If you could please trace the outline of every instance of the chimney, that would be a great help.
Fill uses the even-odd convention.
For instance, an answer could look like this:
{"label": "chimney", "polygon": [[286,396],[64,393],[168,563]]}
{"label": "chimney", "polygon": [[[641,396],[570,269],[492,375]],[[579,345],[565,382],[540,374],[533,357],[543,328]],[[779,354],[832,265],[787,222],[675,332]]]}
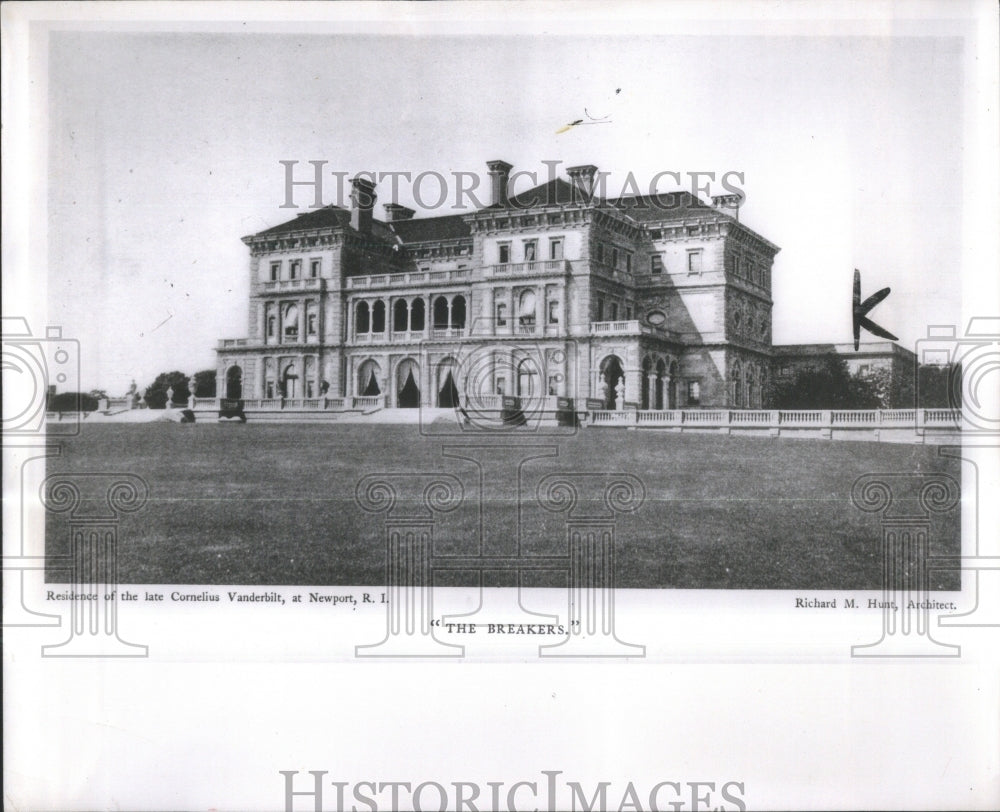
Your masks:
{"label": "chimney", "polygon": [[514,168],[510,164],[500,160],[495,160],[487,162],[491,181],[491,205],[504,207],[508,205],[508,187],[510,171]]}
{"label": "chimney", "polygon": [[359,175],[352,179],[351,204],[351,226],[360,233],[370,233],[373,216],[372,211],[377,198],[374,181]]}
{"label": "chimney", "polygon": [[412,219],[415,214],[414,210],[396,203],[386,203],[384,206],[388,222],[395,222]]}
{"label": "chimney", "polygon": [[582,195],[584,200],[588,201],[592,198],[594,191],[594,183],[595,177],[598,171],[597,167],[593,165],[582,165],[580,166],[568,167],[566,171],[574,186]]}
{"label": "chimney", "polygon": [[712,201],[713,207],[719,211],[730,216],[739,221],[739,210],[744,198],[743,194],[730,194],[724,195],[712,196]]}

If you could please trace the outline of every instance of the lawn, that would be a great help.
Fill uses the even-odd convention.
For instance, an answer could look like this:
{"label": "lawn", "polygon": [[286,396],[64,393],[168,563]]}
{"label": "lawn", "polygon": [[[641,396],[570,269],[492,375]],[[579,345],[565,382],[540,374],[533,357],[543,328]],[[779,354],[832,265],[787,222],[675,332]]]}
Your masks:
{"label": "lawn", "polygon": [[[484,477],[486,498],[480,498],[479,472],[474,463],[444,456],[442,447],[462,442],[420,436],[415,426],[348,424],[312,425],[196,424],[84,425],[79,436],[65,440],[62,456],[49,460],[49,472],[131,472],[149,484],[150,498],[144,509],[121,518],[118,581],[137,584],[374,585],[385,584],[385,516],[363,512],[355,502],[355,485],[368,472],[449,472],[463,483],[465,499],[456,511],[435,517],[435,551],[444,554],[474,555],[480,546],[480,517],[487,533],[483,548],[494,554],[512,554],[520,535],[522,555],[563,555],[566,549],[565,515],[542,511],[534,495],[539,479],[554,472],[629,472],[642,479],[647,498],[639,510],[617,516],[618,586],[638,588],[880,589],[879,516],[860,512],[850,501],[851,486],[858,476],[872,472],[945,472],[958,479],[958,465],[928,446],[591,429],[563,438],[505,434],[502,443],[481,453],[493,460]],[[958,510],[932,518],[931,555],[958,554],[960,547]],[[68,549],[68,524],[63,516],[48,517],[47,554],[63,555]],[[523,457],[546,452],[554,455],[523,462],[521,499],[514,473]],[[931,588],[958,589],[958,574],[938,577]],[[559,586],[565,576],[554,573],[528,583]],[[440,582],[467,582],[468,576],[452,573]],[[59,572],[49,571],[50,581],[66,580]],[[522,440],[531,447],[512,448],[514,440]]]}

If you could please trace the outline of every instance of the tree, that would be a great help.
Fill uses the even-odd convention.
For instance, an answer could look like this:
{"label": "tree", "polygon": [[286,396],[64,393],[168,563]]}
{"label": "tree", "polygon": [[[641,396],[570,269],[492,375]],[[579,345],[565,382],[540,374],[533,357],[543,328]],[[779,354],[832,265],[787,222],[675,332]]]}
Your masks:
{"label": "tree", "polygon": [[952,385],[961,380],[961,365],[920,365],[918,369],[918,387],[917,406],[921,408],[946,408],[957,409],[961,408],[961,387]]}
{"label": "tree", "polygon": [[177,371],[158,374],[152,385],[146,388],[144,397],[148,407],[152,409],[162,409],[166,408],[167,392],[168,388],[173,388],[173,402],[179,404],[186,404],[190,394],[188,383],[188,377],[185,373]]}
{"label": "tree", "polygon": [[884,375],[872,373],[863,377],[851,376],[845,359],[833,354],[822,356],[821,366],[801,370],[790,380],[777,382],[774,387],[773,403],[775,408],[811,410],[830,409],[860,409],[881,408],[884,396],[888,397],[889,381],[888,372]]}
{"label": "tree", "polygon": [[98,400],[87,393],[75,392],[64,392],[48,396],[47,411],[62,412],[89,412],[96,411],[98,407]]}
{"label": "tree", "polygon": [[198,371],[195,375],[195,397],[204,398],[212,398],[216,396],[216,371],[213,369]]}

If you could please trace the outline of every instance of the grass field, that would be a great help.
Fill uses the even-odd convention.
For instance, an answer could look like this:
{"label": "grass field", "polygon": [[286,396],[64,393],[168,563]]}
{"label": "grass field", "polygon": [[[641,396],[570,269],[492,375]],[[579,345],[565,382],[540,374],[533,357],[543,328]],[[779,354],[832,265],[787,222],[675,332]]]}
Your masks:
{"label": "grass field", "polygon": [[[436,550],[469,554],[477,548],[480,503],[475,465],[442,456],[442,440],[419,436],[415,426],[379,425],[161,424],[83,426],[80,436],[66,440],[62,456],[49,460],[49,472],[130,472],[145,478],[150,488],[149,502],[140,512],[123,517],[120,527],[119,578],[120,583],[298,585],[384,585],[384,517],[365,513],[354,503],[355,484],[365,473],[448,471],[463,481],[466,501],[434,526]],[[958,464],[938,455],[936,447],[588,429],[562,439],[521,437],[540,446],[558,446],[558,456],[532,461],[522,469],[528,495],[540,477],[555,471],[610,471],[636,473],[646,486],[646,502],[638,511],[618,517],[618,585],[647,588],[880,589],[879,517],[856,510],[849,497],[855,478],[869,472],[946,472],[958,479]],[[525,554],[559,554],[566,550],[564,515],[546,513],[528,498],[521,515]],[[517,538],[515,482],[489,482],[488,487],[501,498],[484,505],[485,519],[495,538]],[[957,554],[960,550],[958,510],[933,519],[931,555]],[[68,550],[68,526],[63,516],[48,517],[46,554],[59,556]],[[938,578],[931,588],[957,589],[958,575]],[[505,446],[494,452],[513,466],[521,457]],[[66,580],[52,571],[49,580]]]}

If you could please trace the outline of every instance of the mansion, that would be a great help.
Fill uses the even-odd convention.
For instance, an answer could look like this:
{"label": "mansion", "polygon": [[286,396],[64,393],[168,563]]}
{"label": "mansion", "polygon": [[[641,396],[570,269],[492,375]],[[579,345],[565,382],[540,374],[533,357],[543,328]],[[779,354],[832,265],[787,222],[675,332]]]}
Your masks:
{"label": "mansion", "polygon": [[596,166],[568,168],[567,176],[508,198],[510,164],[491,161],[491,204],[468,213],[416,218],[413,211],[395,203],[384,204],[385,220],[375,219],[376,188],[360,176],[352,181],[351,208],[321,207],[243,239],[251,251],[248,337],[221,340],[218,349],[218,393],[221,398],[306,401],[330,397],[379,397],[386,408],[463,406],[505,395],[528,399],[555,396],[574,399],[577,409],[766,408],[771,368],[771,272],[778,247],[738,221],[739,196],[721,196],[707,203],[686,192],[607,199],[592,195]]}

